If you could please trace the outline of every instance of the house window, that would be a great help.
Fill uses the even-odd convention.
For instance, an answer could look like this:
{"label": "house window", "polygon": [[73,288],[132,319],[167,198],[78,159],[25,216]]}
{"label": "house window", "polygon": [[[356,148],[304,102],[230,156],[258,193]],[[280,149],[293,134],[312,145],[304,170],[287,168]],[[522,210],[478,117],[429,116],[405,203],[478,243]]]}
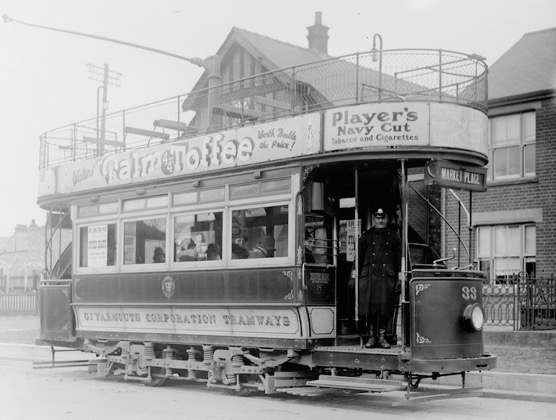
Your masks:
{"label": "house window", "polygon": [[535,153],[536,131],[536,112],[528,112],[491,118],[490,123],[490,134],[491,154],[490,159],[492,163],[489,167],[489,179],[494,180],[499,180],[531,177],[535,175]]}
{"label": "house window", "polygon": [[529,224],[523,225],[510,225],[480,226],[477,230],[477,254],[479,261],[479,266],[480,270],[485,272],[487,278],[501,282],[505,282],[520,275],[526,274],[530,276],[534,276],[536,271],[536,229],[535,225]]}

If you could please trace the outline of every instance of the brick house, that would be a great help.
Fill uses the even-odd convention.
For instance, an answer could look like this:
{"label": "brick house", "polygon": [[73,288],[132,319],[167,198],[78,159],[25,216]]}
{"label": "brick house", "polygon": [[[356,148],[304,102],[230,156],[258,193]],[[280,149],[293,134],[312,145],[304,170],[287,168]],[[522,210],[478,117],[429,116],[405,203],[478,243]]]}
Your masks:
{"label": "brick house", "polygon": [[[450,219],[463,228],[464,243],[469,240],[468,227],[473,226],[473,243],[468,246],[473,256],[490,279],[504,280],[520,273],[543,277],[551,275],[555,272],[556,252],[556,174],[554,167],[556,156],[556,27],[526,34],[490,67],[488,92],[489,104],[489,143],[488,192],[471,194],[463,191],[444,191],[444,202]],[[445,231],[445,253],[458,245],[454,234]],[[458,224],[458,203],[456,196],[468,209],[471,200],[473,212],[468,219],[464,211]]]}

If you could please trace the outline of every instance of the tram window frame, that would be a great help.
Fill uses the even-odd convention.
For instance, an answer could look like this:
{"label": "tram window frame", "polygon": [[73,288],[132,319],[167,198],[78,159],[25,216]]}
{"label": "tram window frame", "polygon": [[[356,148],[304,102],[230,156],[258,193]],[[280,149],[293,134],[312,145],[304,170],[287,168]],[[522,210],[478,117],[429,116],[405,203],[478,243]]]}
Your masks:
{"label": "tram window frame", "polygon": [[[166,270],[169,265],[169,252],[168,248],[169,240],[169,222],[168,213],[156,213],[150,212],[131,218],[122,218],[120,221],[121,229],[120,238],[121,250],[120,252],[121,258],[120,268],[122,272],[137,271],[139,267],[146,270]],[[159,219],[164,221],[165,237],[162,244],[150,246],[148,254],[145,249],[144,255],[145,261],[141,262],[126,263],[126,252],[131,252],[125,249],[131,246],[126,239],[126,224],[155,219]],[[154,262],[153,259],[157,247],[161,247],[164,251],[165,257],[165,262]],[[135,245],[135,255],[137,255],[137,245]]]}
{"label": "tram window frame", "polygon": [[[262,266],[272,266],[288,264],[292,262],[294,251],[295,228],[294,211],[294,202],[291,200],[279,200],[265,201],[249,204],[240,204],[229,207],[228,212],[229,223],[227,227],[227,231],[228,245],[225,251],[230,267],[239,266],[237,267]],[[248,250],[251,254],[256,247],[257,241],[254,236],[248,238],[251,232],[240,231],[234,233],[234,212],[238,211],[259,209],[267,207],[282,207],[287,209],[287,217],[286,215],[287,226],[285,226],[287,235],[286,240],[286,246],[281,248],[285,251],[285,255],[262,258],[246,257],[248,258],[233,258],[232,251],[233,244],[238,237],[247,236]],[[278,248],[279,238],[273,235],[274,239],[274,248]],[[261,235],[258,236],[258,240],[267,234],[267,230],[263,230]]]}
{"label": "tram window frame", "polygon": [[[225,223],[225,209],[223,205],[220,207],[213,207],[202,209],[195,209],[185,212],[174,212],[171,216],[171,240],[168,241],[171,243],[171,266],[174,268],[184,269],[204,267],[205,268],[213,266],[220,267],[224,264],[224,248],[223,250]],[[193,240],[195,246],[195,260],[190,260],[182,261],[176,260],[178,257],[178,246],[182,247],[182,252],[187,253],[187,244],[183,245],[182,242],[186,239],[178,239],[176,233],[176,219],[180,217],[197,216],[203,214],[220,214],[220,244],[217,243],[218,229],[214,230],[215,242],[209,242],[210,234],[204,231],[202,233],[207,244],[207,248],[199,244],[197,239],[194,240],[190,235],[188,239]],[[220,259],[198,259],[200,254],[206,253],[209,247],[210,243],[216,243],[220,248]],[[215,216],[215,220],[219,219]],[[200,222],[196,220],[195,223]]]}

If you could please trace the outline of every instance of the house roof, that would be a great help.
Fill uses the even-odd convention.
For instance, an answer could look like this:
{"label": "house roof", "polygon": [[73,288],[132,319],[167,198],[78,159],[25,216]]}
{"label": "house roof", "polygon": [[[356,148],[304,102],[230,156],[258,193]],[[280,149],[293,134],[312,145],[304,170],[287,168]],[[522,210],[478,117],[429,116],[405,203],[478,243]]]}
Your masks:
{"label": "house roof", "polygon": [[[233,27],[216,54],[223,58],[233,45],[237,44],[248,52],[261,63],[267,71],[276,70],[286,68],[330,58],[330,56],[316,50],[302,47],[291,44],[246,30],[241,28]],[[208,73],[205,71],[196,84],[193,91],[206,87]]]}
{"label": "house roof", "polygon": [[266,67],[270,70],[285,68],[313,62],[329,58],[332,56],[313,49],[301,47],[278,40],[239,28],[234,27],[218,52],[219,54],[225,52],[230,42],[237,42],[248,49],[254,48],[258,53],[256,57],[263,61]]}
{"label": "house roof", "polygon": [[[315,49],[298,46],[249,31],[234,26],[216,54],[224,61],[227,54],[235,44],[247,51],[250,55],[260,62],[265,71],[273,71],[335,58]],[[346,85],[354,85],[357,77],[362,85],[367,85],[372,88],[379,85],[379,72],[360,66],[358,74],[354,69],[357,64],[347,61],[338,61],[333,67],[321,66],[317,68],[307,67],[296,73],[297,80],[311,85],[314,89],[312,95],[324,94],[327,98],[320,98],[321,103],[328,101],[339,106],[346,97]],[[391,76],[383,73],[381,85],[386,95],[392,98],[400,98],[395,92],[399,90],[406,93],[423,91],[425,88],[416,84],[402,80],[396,80]],[[205,88],[208,84],[208,74],[206,70],[194,87],[193,92]],[[184,101],[183,106],[184,111],[194,99],[194,95]],[[377,95],[376,89],[371,93],[366,95]],[[427,99],[425,94],[422,99]]]}
{"label": "house roof", "polygon": [[492,100],[509,97],[556,89],[556,27],[539,31],[527,33],[491,66],[489,72],[488,98]]}

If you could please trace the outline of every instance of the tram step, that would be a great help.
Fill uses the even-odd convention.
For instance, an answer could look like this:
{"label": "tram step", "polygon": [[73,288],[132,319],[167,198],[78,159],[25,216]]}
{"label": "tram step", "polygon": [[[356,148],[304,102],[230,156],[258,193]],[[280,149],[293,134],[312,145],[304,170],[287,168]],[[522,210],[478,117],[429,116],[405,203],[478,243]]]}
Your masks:
{"label": "tram step", "polygon": [[279,390],[291,395],[302,396],[319,396],[327,394],[331,392],[331,389],[311,387],[300,387],[296,388],[286,388]]}
{"label": "tram step", "polygon": [[334,388],[348,390],[357,390],[371,392],[387,392],[404,390],[405,386],[403,382],[395,380],[376,379],[356,377],[341,377],[337,376],[321,375],[318,380],[312,381],[308,381],[306,385],[321,388]]}

